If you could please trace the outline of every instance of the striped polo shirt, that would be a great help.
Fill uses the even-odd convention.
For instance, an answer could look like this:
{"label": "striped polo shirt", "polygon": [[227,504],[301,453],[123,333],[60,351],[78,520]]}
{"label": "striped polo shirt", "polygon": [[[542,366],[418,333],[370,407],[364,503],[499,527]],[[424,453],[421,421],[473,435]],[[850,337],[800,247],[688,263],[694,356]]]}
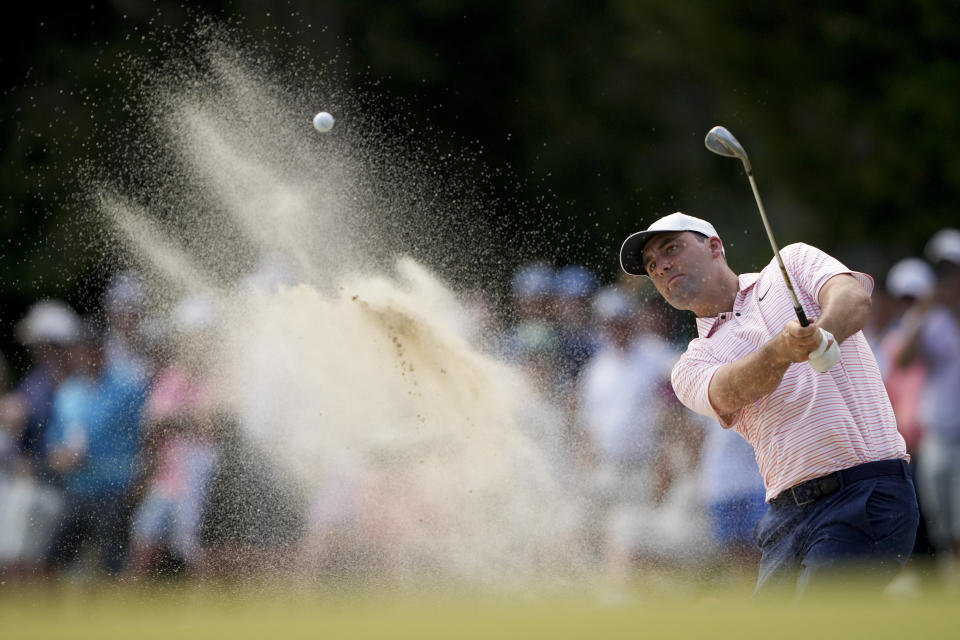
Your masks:
{"label": "striped polo shirt", "polygon": [[[766,487],[766,500],[803,481],[863,463],[892,458],[908,458],[904,441],[898,432],[894,414],[875,359],[862,332],[858,332],[841,343],[841,361],[827,372],[818,374],[807,362],[790,364],[777,390],[722,420],[708,400],[708,386],[717,369],[748,354],[778,334],[785,324],[796,317],[792,300],[775,258],[759,273],[739,275],[739,288],[732,311],[715,317],[697,319],[698,334],[672,370],[672,385],[683,405],[739,432],[753,447]],[[820,316],[819,291],[826,281],[836,274],[851,273],[870,294],[874,286],[871,276],[850,270],[836,259],[810,245],[799,243],[782,248],[781,255],[806,316],[812,321]]]}

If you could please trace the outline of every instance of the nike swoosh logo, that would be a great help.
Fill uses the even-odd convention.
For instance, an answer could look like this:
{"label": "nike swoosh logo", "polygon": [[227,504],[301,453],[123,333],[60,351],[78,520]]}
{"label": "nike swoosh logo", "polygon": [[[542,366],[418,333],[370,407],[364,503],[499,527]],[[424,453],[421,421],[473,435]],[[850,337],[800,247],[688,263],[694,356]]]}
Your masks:
{"label": "nike swoosh logo", "polygon": [[758,298],[758,301],[762,301],[767,294],[769,293],[770,289],[769,285],[767,289],[762,295],[761,294]]}

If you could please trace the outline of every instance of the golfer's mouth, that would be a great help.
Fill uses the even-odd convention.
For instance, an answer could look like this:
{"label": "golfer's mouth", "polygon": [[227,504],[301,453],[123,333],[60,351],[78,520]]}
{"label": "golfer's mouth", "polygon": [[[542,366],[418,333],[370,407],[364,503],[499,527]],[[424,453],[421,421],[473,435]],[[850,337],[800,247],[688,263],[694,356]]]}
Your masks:
{"label": "golfer's mouth", "polygon": [[668,279],[666,284],[668,288],[672,286],[675,281],[679,278],[684,277],[684,274],[675,274]]}

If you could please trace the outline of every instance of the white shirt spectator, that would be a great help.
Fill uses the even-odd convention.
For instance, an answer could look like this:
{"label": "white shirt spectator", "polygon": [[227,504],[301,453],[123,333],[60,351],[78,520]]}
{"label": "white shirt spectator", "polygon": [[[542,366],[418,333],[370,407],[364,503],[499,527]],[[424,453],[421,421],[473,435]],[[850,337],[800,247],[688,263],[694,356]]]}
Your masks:
{"label": "white shirt spectator", "polygon": [[619,463],[642,463],[648,461],[655,448],[668,393],[671,368],[679,357],[678,353],[659,337],[645,333],[635,340],[625,352],[606,341],[586,366],[580,384],[580,416],[601,461]]}

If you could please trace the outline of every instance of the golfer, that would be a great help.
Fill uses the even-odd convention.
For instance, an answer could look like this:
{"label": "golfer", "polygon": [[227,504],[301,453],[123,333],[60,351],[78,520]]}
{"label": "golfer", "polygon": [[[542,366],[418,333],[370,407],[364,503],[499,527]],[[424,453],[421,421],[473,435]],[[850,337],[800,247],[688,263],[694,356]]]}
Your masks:
{"label": "golfer", "polygon": [[[754,529],[761,553],[757,591],[786,585],[800,593],[839,569],[858,569],[888,581],[906,561],[914,544],[919,515],[913,483],[908,473],[907,453],[875,360],[861,331],[871,309],[872,277],[851,270],[827,254],[802,242],[785,247],[780,254],[810,324],[803,328],[796,318],[793,302],[775,258],[760,272],[738,275],[727,265],[723,243],[710,222],[677,212],[628,237],[621,247],[621,264],[626,273],[650,277],[657,290],[675,308],[695,312],[698,333],[672,371],[672,385],[682,404],[740,433],[753,447],[766,487],[767,511]],[[823,328],[839,343],[840,360],[824,373],[813,370],[807,356],[819,347]]]}

